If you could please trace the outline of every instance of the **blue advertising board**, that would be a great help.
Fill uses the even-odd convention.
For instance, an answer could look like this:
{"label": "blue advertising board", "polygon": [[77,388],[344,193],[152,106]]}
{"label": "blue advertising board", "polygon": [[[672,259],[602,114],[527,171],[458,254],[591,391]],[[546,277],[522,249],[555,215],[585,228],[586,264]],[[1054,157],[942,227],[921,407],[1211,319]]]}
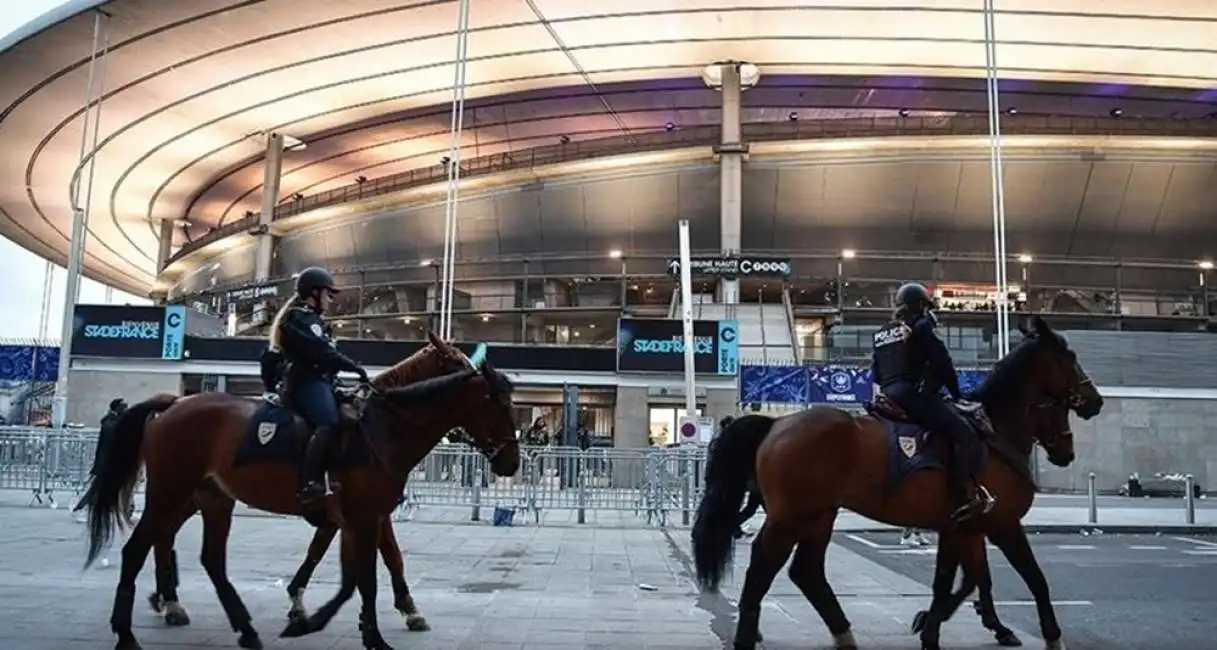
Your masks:
{"label": "blue advertising board", "polygon": [[76,356],[122,358],[169,359],[179,360],[183,358],[186,330],[186,309],[182,306],[157,307],[153,306],[75,305],[70,353]]}
{"label": "blue advertising board", "polygon": [[183,355],[186,331],[185,323],[186,315],[185,307],[178,305],[165,306],[165,313],[162,340],[162,350],[161,359],[167,359],[180,360]]}
{"label": "blue advertising board", "polygon": [[[740,398],[741,403],[834,404],[845,406],[858,406],[874,397],[873,379],[869,368],[829,365],[801,366],[786,366],[772,365],[752,366],[741,367]],[[961,389],[966,393],[979,387],[988,376],[988,370],[958,370]]]}
{"label": "blue advertising board", "polygon": [[[618,338],[617,371],[622,372],[649,372],[680,373],[684,372],[684,350],[683,325],[680,320],[666,319],[635,319],[623,318],[618,320]],[[734,375],[738,372],[739,342],[738,323],[733,320],[693,322],[695,372],[702,374]]]}

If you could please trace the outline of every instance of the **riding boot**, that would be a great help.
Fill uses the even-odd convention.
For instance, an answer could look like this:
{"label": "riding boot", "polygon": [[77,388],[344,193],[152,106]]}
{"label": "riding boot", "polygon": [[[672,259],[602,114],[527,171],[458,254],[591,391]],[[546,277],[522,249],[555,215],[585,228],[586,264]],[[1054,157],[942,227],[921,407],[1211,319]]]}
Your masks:
{"label": "riding boot", "polygon": [[957,523],[988,513],[996,502],[975,477],[972,449],[966,443],[956,445],[953,467],[953,487],[955,508],[950,518]]}
{"label": "riding boot", "polygon": [[305,454],[304,463],[304,480],[300,495],[301,502],[306,509],[324,498],[328,492],[325,478],[327,453],[331,431],[326,427],[318,427],[313,434],[308,443]]}

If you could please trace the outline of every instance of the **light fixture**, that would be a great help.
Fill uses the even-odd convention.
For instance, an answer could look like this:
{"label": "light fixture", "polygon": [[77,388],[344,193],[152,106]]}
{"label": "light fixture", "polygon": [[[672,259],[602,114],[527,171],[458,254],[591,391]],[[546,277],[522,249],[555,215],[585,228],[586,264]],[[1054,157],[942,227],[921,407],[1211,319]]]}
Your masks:
{"label": "light fixture", "polygon": [[436,263],[433,258],[427,258],[420,261],[419,266],[423,267],[432,266]]}
{"label": "light fixture", "polygon": [[903,108],[898,110],[898,113],[899,117],[904,118],[908,118],[910,114],[910,110],[906,109]]}
{"label": "light fixture", "polygon": [[1033,259],[1032,255],[1025,253],[1018,255],[1018,262],[1025,264],[1033,263]]}
{"label": "light fixture", "polygon": [[1019,111],[1017,107],[1009,107],[1006,111],[1007,115],[1013,116],[1018,115]]}
{"label": "light fixture", "polygon": [[576,329],[573,333],[574,338],[575,337],[579,337],[580,336],[580,332],[577,330]]}
{"label": "light fixture", "polygon": [[1116,118],[1120,118],[1123,114],[1123,110],[1119,107],[1111,109],[1110,113],[1109,113],[1111,117]]}
{"label": "light fixture", "polygon": [[299,139],[289,135],[284,134],[282,135],[283,143],[283,151],[300,151],[307,148],[307,144]]}
{"label": "light fixture", "polygon": [[302,201],[306,198],[305,197],[302,193],[298,192],[297,192],[292,195],[292,199],[295,201]]}
{"label": "light fixture", "polygon": [[841,259],[854,259],[856,256],[856,251],[853,249],[843,249],[841,252]]}
{"label": "light fixture", "polygon": [[592,323],[588,325],[589,329],[594,329],[596,328],[596,324],[594,323]]}
{"label": "light fixture", "polygon": [[1214,267],[1214,262],[1206,260],[1204,261],[1200,261],[1197,265],[1200,269],[1205,270],[1212,270]]}
{"label": "light fixture", "polygon": [[566,144],[570,143],[571,139],[568,135],[562,135],[559,140],[561,144]]}
{"label": "light fixture", "polygon": [[366,176],[360,175],[355,178],[355,183],[361,185],[367,182],[368,180]]}
{"label": "light fixture", "polygon": [[796,111],[791,111],[787,117],[788,121],[794,122],[799,120],[799,113]]}
{"label": "light fixture", "polygon": [[411,317],[407,316],[402,318],[402,322],[405,324],[410,324],[413,320]]}
{"label": "light fixture", "polygon": [[741,91],[754,87],[758,83],[760,76],[760,70],[755,64],[737,61],[723,61],[709,64],[702,70],[702,80],[708,86],[716,90],[722,90],[723,66],[736,66],[739,71],[740,85]]}
{"label": "light fixture", "polygon": [[676,129],[676,125],[673,122],[669,121],[664,123],[664,127],[665,131],[670,132],[674,131]]}
{"label": "light fixture", "polygon": [[619,249],[613,249],[609,251],[608,256],[612,259],[620,259],[624,253]]}
{"label": "light fixture", "polygon": [[483,314],[481,317],[482,322],[487,322],[490,320],[491,316],[488,314]]}

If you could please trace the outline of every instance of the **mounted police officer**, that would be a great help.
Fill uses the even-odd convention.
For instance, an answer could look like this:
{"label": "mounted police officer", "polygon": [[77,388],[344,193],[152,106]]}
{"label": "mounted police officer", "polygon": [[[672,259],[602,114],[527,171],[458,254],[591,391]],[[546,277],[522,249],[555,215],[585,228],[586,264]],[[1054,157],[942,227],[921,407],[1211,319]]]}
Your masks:
{"label": "mounted police officer", "polygon": [[878,331],[873,338],[873,379],[886,397],[904,410],[911,420],[939,434],[948,436],[955,446],[951,464],[954,499],[958,505],[951,517],[958,522],[986,512],[993,506],[993,498],[975,479],[981,468],[980,441],[974,429],[957,410],[946,403],[940,394],[943,387],[955,401],[962,399],[957,373],[947,348],[935,332],[937,321],[932,311],[934,303],[927,289],[920,284],[908,283],[900,287],[895,296],[896,309],[893,320]]}
{"label": "mounted police officer", "polygon": [[332,274],[320,267],[311,267],[300,272],[296,279],[295,295],[278,313],[271,328],[269,350],[278,350],[286,364],[286,380],[288,403],[314,428],[305,453],[304,482],[300,497],[306,510],[326,496],[325,467],[328,449],[340,423],[339,405],[334,392],[334,382],[338,373],[343,371],[356,373],[363,382],[369,381],[367,373],[360,365],[337,350],[329,327],[322,318],[337,291]]}

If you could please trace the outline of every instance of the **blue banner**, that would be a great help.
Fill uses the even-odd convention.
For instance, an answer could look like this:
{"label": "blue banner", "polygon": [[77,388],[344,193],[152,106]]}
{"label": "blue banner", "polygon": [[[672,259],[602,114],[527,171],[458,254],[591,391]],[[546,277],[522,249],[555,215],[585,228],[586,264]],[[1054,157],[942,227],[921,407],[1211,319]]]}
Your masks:
{"label": "blue banner", "polygon": [[810,374],[807,367],[799,365],[785,366],[746,365],[741,367],[740,376],[740,402],[745,403],[769,403],[808,404],[810,388]]}
{"label": "blue banner", "polygon": [[[833,404],[845,406],[856,406],[873,399],[874,391],[870,368],[843,366],[742,366],[740,373],[740,402],[745,403]],[[975,389],[989,376],[989,370],[958,370],[961,389],[965,394]]]}
{"label": "blue banner", "polygon": [[164,324],[162,331],[162,359],[180,360],[182,358],[186,331],[185,323],[186,315],[184,306],[176,305],[165,306]]}
{"label": "blue banner", "polygon": [[870,369],[842,366],[810,366],[808,369],[810,377],[809,403],[852,405],[859,405],[873,397]]}
{"label": "blue banner", "polygon": [[55,381],[57,377],[59,354],[58,348],[26,345],[0,345],[0,380],[9,381]]}
{"label": "blue banner", "polygon": [[732,319],[718,321],[717,368],[717,374],[722,375],[733,376],[737,374],[739,367],[739,331],[738,322]]}

